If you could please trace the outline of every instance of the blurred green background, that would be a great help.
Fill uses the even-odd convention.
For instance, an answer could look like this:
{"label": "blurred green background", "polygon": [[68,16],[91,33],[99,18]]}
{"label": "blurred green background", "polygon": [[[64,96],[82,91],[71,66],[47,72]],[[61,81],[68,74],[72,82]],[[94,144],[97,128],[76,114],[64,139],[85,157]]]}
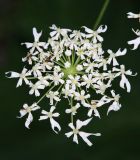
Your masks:
{"label": "blurred green background", "polygon": [[[103,133],[101,137],[91,137],[91,141],[94,143],[93,147],[88,147],[84,142],[80,141],[80,145],[75,144],[64,136],[64,133],[68,131],[67,124],[69,121],[68,117],[63,114],[59,120],[63,128],[62,132],[58,135],[55,135],[51,130],[48,122],[38,122],[37,119],[38,114],[35,115],[35,121],[31,125],[31,129],[29,130],[24,127],[25,118],[16,120],[19,110],[25,102],[30,104],[34,101],[34,97],[28,95],[28,87],[21,87],[16,90],[16,80],[6,79],[4,76],[4,72],[11,70],[20,72],[24,65],[20,59],[26,55],[26,51],[24,47],[20,46],[20,42],[33,41],[32,33],[32,29],[34,26],[43,31],[43,35],[42,40],[47,40],[49,31],[48,27],[53,24],[66,28],[77,29],[84,25],[88,27],[92,28],[104,1],[102,0],[0,0],[0,103],[0,160],[39,160],[43,159],[50,160],[102,160],[140,160],[140,76],[129,78],[132,85],[132,90],[130,94],[127,93],[118,87],[119,81],[117,83],[116,88],[122,96],[121,99],[122,107],[120,111],[116,112],[112,112],[106,117],[106,107],[100,110],[102,117],[100,120],[98,118],[94,118],[92,123],[88,126],[87,131],[99,132]],[[108,31],[103,36],[105,39],[103,48],[106,50],[111,49],[115,51],[119,48],[129,47],[126,42],[136,37],[131,31],[132,26],[135,29],[139,28],[138,20],[126,19],[126,13],[130,11],[137,13],[140,11],[140,0],[111,0],[110,4],[102,21],[102,24],[108,24]],[[136,51],[132,51],[128,49],[128,54],[125,56],[120,58],[120,62],[126,65],[128,69],[132,69],[140,74],[140,48]],[[67,107],[66,103],[59,103],[59,109],[62,110]],[[48,107],[45,102],[41,105]]]}

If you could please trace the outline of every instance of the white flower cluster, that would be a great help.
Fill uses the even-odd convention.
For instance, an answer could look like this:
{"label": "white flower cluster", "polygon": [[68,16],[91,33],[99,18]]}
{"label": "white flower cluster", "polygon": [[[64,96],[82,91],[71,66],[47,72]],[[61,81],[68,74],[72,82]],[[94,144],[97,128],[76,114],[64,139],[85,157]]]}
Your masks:
{"label": "white flower cluster", "polygon": [[[100,136],[100,133],[88,133],[81,131],[81,127],[88,125],[93,116],[100,117],[99,108],[108,103],[107,115],[111,111],[117,111],[122,107],[119,101],[120,95],[115,93],[114,89],[112,87],[112,82],[116,79],[120,77],[120,87],[130,92],[131,86],[126,76],[133,76],[132,72],[131,70],[127,70],[123,64],[120,65],[118,61],[119,57],[125,55],[127,51],[126,49],[119,49],[115,52],[109,49],[105,52],[102,47],[103,38],[101,34],[107,31],[107,26],[101,26],[95,31],[92,30],[86,27],[82,27],[83,31],[66,29],[57,28],[54,24],[51,27],[50,37],[47,42],[40,42],[40,38],[43,32],[38,33],[35,27],[33,30],[34,42],[32,43],[27,42],[21,44],[26,46],[29,50],[26,57],[21,60],[26,63],[21,73],[11,71],[6,73],[7,77],[12,78],[19,78],[17,85],[17,87],[21,86],[24,81],[29,88],[29,95],[34,95],[37,97],[41,96],[38,101],[33,103],[32,105],[24,104],[22,109],[20,111],[20,118],[27,115],[25,126],[28,128],[33,119],[33,112],[40,109],[39,104],[43,99],[48,99],[50,103],[50,108],[47,104],[46,110],[42,109],[39,120],[45,120],[49,119],[53,131],[57,133],[61,130],[61,126],[55,119],[59,117],[60,113],[54,112],[57,107],[57,103],[64,99],[68,100],[68,106],[64,109],[66,114],[70,115],[71,122],[67,125],[71,128],[71,131],[65,134],[69,139],[73,134],[73,141],[78,143],[78,134],[90,147],[92,144],[88,138],[91,135]],[[88,118],[82,121],[76,118],[81,109],[84,109]]]}
{"label": "white flower cluster", "polygon": [[[129,45],[134,45],[133,50],[137,49],[139,47],[140,43],[140,30],[138,29],[135,31],[132,27],[132,31],[136,34],[137,38],[133,40],[129,41],[128,42]],[[139,24],[140,22],[140,13],[138,14],[134,14],[136,13],[128,12],[130,13],[126,13],[128,14],[128,18],[138,18],[139,20]]]}

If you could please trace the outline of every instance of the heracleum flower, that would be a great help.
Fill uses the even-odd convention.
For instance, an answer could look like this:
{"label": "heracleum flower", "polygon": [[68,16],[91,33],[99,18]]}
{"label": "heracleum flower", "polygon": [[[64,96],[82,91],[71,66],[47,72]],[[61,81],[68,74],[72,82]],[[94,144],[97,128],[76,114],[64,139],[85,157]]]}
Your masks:
{"label": "heracleum flower", "polygon": [[[131,50],[135,50],[139,47],[140,43],[140,30],[138,29],[135,31],[133,28],[132,30],[135,34],[135,35],[138,37],[133,40],[128,41],[129,46],[130,45],[134,45],[133,49]],[[128,14],[128,18],[138,18],[139,20],[140,23],[140,13],[138,14],[133,13],[131,12],[126,13]]]}
{"label": "heracleum flower", "polygon": [[80,106],[80,104],[78,102],[77,104],[69,109],[65,109],[67,110],[64,112],[69,113],[73,114],[71,115],[76,115],[77,111],[77,110]]}
{"label": "heracleum flower", "polygon": [[[11,71],[10,72],[6,72],[6,76],[9,78],[19,78],[18,83],[17,81],[17,86],[15,87],[18,87],[22,85],[22,83],[23,79],[28,86],[29,82],[29,81],[26,77],[26,76],[30,76],[31,74],[31,72],[30,72],[25,68],[24,67],[21,73],[19,73]],[[8,75],[9,74],[11,75]]]}
{"label": "heracleum flower", "polygon": [[113,60],[113,66],[119,65],[119,63],[117,61],[116,57],[122,56],[126,54],[127,50],[125,48],[122,52],[121,49],[119,49],[115,54],[112,50],[108,50],[108,52],[110,55],[107,62],[110,64]]}
{"label": "heracleum flower", "polygon": [[56,101],[58,101],[56,102],[60,101],[59,96],[58,98],[59,92],[58,91],[52,92],[54,91],[50,91],[46,96],[47,97],[50,99],[50,105],[53,105],[55,100]]}
{"label": "heracleum flower", "polygon": [[127,92],[129,92],[131,91],[131,87],[130,83],[126,77],[126,75],[131,76],[137,76],[135,75],[137,74],[133,75],[131,70],[127,70],[126,72],[125,67],[124,65],[121,65],[120,68],[118,68],[114,67],[113,70],[113,71],[117,72],[115,76],[117,76],[115,77],[121,76],[120,87],[124,89],[126,84]]}
{"label": "heracleum flower", "polygon": [[103,38],[98,34],[106,32],[107,28],[107,26],[101,26],[95,31],[92,30],[84,26],[82,27],[86,29],[85,30],[88,34],[87,33],[86,38],[92,38],[93,43],[97,43],[97,41],[102,42],[103,40]]}
{"label": "heracleum flower", "polygon": [[39,81],[34,84],[30,82],[29,85],[31,88],[31,90],[29,92],[30,95],[34,94],[34,92],[36,97],[40,96],[40,94],[39,89],[43,89],[46,87],[40,82],[42,81]]}
{"label": "heracleum flower", "polygon": [[37,62],[38,60],[37,56],[39,52],[37,51],[33,53],[30,52],[32,51],[29,51],[26,56],[27,57],[23,57],[22,60],[24,62],[28,61],[29,65],[32,65],[33,62]]}
{"label": "heracleum flower", "polygon": [[28,115],[28,116],[25,123],[25,127],[29,128],[30,123],[33,121],[33,116],[31,112],[35,111],[41,108],[35,103],[34,103],[30,106],[29,106],[26,104],[23,105],[23,109],[20,110],[20,116],[16,117],[19,118],[21,118],[25,116],[27,113]]}
{"label": "heracleum flower", "polygon": [[86,95],[84,90],[81,90],[80,94],[79,92],[75,92],[74,95],[75,93],[75,98],[76,100],[81,102],[82,105],[85,105],[86,103],[86,99],[90,98],[90,94],[88,94]]}
{"label": "heracleum flower", "polygon": [[120,96],[119,94],[116,95],[114,90],[112,90],[111,93],[113,98],[109,100],[110,102],[110,100],[114,102],[109,106],[107,113],[108,114],[111,110],[116,111],[117,111],[121,108],[121,104],[119,104],[119,100]]}
{"label": "heracleum flower", "polygon": [[[39,98],[35,104],[38,105],[42,100],[49,99],[51,107],[49,112],[45,111],[48,109],[42,109],[42,114],[39,120],[50,119],[51,127],[56,133],[61,130],[60,125],[53,119],[59,116],[59,113],[53,113],[53,112],[60,101],[67,101],[68,103],[65,107],[63,111],[68,115],[70,115],[71,123],[70,121],[69,125],[73,130],[65,135],[68,137],[74,135],[73,141],[78,143],[78,135],[90,146],[93,144],[87,139],[91,135],[95,135],[99,136],[100,134],[87,133],[80,131],[82,126],[86,126],[90,122],[93,116],[101,118],[98,108],[104,106],[105,104],[109,106],[107,110],[107,114],[112,110],[116,111],[120,109],[121,105],[119,101],[120,97],[119,94],[116,94],[113,88],[113,82],[119,75],[121,78],[120,87],[124,88],[126,84],[127,92],[130,92],[130,83],[126,77],[128,75],[132,76],[132,72],[130,70],[126,70],[124,65],[120,65],[117,58],[126,54],[126,49],[120,49],[115,53],[110,49],[104,50],[102,46],[103,38],[100,34],[106,32],[108,26],[99,26],[97,30],[93,30],[86,27],[83,27],[85,31],[72,31],[69,29],[62,29],[54,25],[49,28],[51,29],[50,36],[46,42],[40,42],[39,39],[41,38],[42,32],[38,33],[34,27],[33,29],[34,43],[24,43],[29,50],[23,60],[26,64],[24,68],[25,68],[21,74],[14,72],[9,72],[10,74],[9,78],[20,78],[17,86],[22,85],[23,79],[30,89],[29,92],[30,95],[34,95]],[[87,120],[83,121],[77,120],[78,113],[83,109],[86,111],[85,115],[91,118]],[[29,113],[29,119],[26,123],[26,127],[28,127],[32,120],[31,111],[34,111],[34,109],[27,110],[28,106],[26,104],[24,107],[24,113]],[[62,106],[59,108],[62,109]],[[76,126],[73,125],[76,123]]]}
{"label": "heracleum flower", "polygon": [[76,144],[80,143],[78,141],[78,135],[82,138],[85,143],[87,143],[87,145],[92,146],[92,143],[89,141],[88,137],[92,135],[96,136],[100,136],[102,134],[98,133],[87,133],[79,130],[82,128],[82,127],[88,125],[88,123],[93,119],[92,118],[88,119],[84,121],[77,120],[76,123],[76,127],[72,124],[74,123],[69,123],[69,125],[68,126],[73,130],[67,133],[65,133],[65,134],[68,138],[72,136],[73,134],[73,142],[78,143]]}
{"label": "heracleum flower", "polygon": [[[59,133],[57,132],[61,130],[60,124],[59,126],[59,123],[54,120],[55,117],[59,117],[60,114],[58,113],[54,113],[52,112],[56,109],[55,106],[53,106],[49,109],[51,110],[48,112],[44,110],[43,109],[41,113],[44,115],[40,116],[40,117],[39,121],[40,120],[50,119],[51,126],[54,132],[57,133]],[[55,129],[56,127],[58,130],[58,131]]]}
{"label": "heracleum flower", "polygon": [[87,114],[90,118],[93,114],[94,111],[94,116],[99,117],[100,119],[100,115],[97,109],[99,107],[100,107],[104,104],[106,103],[100,103],[99,105],[100,100],[91,100],[91,103],[87,105],[84,106],[89,108],[89,110]]}
{"label": "heracleum flower", "polygon": [[39,40],[42,34],[42,32],[38,33],[37,32],[36,28],[33,28],[33,30],[34,42],[32,43],[28,42],[24,43],[22,43],[22,45],[25,44],[27,48],[31,48],[30,51],[32,54],[35,50],[36,48],[37,50],[37,51],[41,52],[44,47],[46,43],[44,42],[39,42]]}

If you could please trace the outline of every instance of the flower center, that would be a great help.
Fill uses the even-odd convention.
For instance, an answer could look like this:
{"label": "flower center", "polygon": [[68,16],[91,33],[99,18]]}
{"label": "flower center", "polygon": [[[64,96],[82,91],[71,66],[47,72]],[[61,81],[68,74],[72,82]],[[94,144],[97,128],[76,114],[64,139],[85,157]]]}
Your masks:
{"label": "flower center", "polygon": [[64,77],[66,77],[66,78],[70,75],[74,75],[78,73],[75,66],[69,66],[71,67],[62,69],[63,73],[64,73]]}
{"label": "flower center", "polygon": [[48,117],[51,118],[52,118],[53,115],[52,112],[48,112]]}
{"label": "flower center", "polygon": [[77,129],[73,129],[73,133],[76,134],[80,133],[78,132],[80,131],[76,128]]}
{"label": "flower center", "polygon": [[25,110],[29,113],[31,112],[31,108],[29,107]]}

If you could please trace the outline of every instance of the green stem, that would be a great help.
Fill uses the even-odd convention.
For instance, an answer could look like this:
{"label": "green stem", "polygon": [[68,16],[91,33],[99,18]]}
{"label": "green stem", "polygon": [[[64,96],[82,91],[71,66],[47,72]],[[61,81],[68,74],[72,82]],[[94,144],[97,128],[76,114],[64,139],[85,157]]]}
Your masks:
{"label": "green stem", "polygon": [[102,7],[98,17],[96,21],[93,29],[96,30],[102,19],[107,8],[110,1],[111,0],[105,0],[105,1]]}
{"label": "green stem", "polygon": [[[42,97],[38,100],[36,104],[39,104],[45,97],[47,93],[55,87],[55,85],[53,85]],[[50,87],[51,85],[51,84],[54,82],[50,83]]]}
{"label": "green stem", "polygon": [[[73,115],[71,112],[71,122],[72,124],[74,120]],[[71,96],[71,109],[73,106],[73,100]]]}

